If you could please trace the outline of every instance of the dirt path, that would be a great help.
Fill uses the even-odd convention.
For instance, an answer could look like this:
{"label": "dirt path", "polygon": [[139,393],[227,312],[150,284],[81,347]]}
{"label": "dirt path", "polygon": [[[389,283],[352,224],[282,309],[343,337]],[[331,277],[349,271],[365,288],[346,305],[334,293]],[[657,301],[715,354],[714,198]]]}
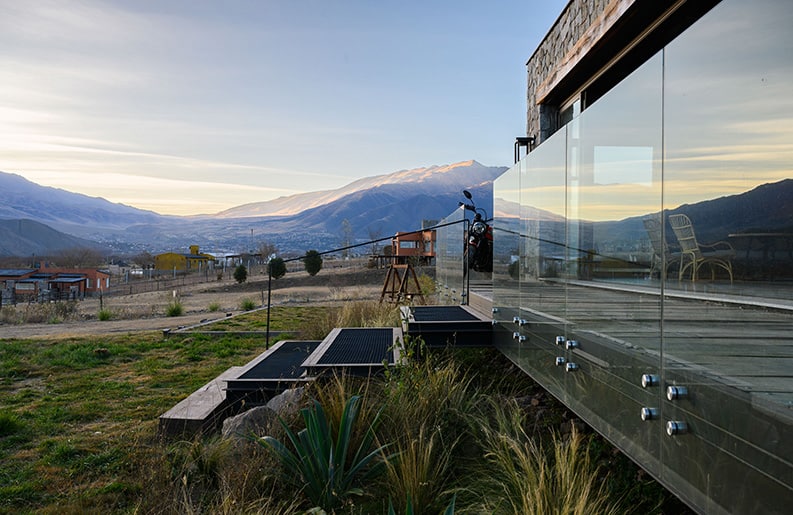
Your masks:
{"label": "dirt path", "polygon": [[[198,324],[204,320],[220,319],[242,312],[241,303],[247,300],[252,301],[257,307],[267,304],[267,280],[259,277],[242,284],[228,281],[187,286],[177,290],[114,296],[106,295],[101,302],[101,307],[112,312],[112,319],[105,321],[98,320],[100,302],[99,298],[89,298],[78,302],[75,319],[57,323],[0,324],[0,339],[64,338],[69,336],[113,334],[146,331],[160,331]],[[293,272],[281,279],[274,281],[271,296],[272,306],[288,302],[294,305],[304,305],[330,301],[339,302],[358,300],[378,301],[386,271],[374,269],[340,269],[323,271],[313,278],[304,272]],[[175,317],[166,316],[167,305],[177,298],[183,307],[183,315]]]}

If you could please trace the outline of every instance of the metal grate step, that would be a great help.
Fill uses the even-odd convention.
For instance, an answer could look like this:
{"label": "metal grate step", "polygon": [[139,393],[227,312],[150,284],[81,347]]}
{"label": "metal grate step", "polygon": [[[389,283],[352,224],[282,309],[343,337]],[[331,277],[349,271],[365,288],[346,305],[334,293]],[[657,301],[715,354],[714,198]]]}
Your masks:
{"label": "metal grate step", "polygon": [[390,365],[395,363],[399,358],[399,349],[401,345],[401,330],[397,328],[336,328],[326,337],[317,349],[302,365],[313,375],[329,368],[343,368],[349,371],[359,371],[383,368],[383,363]]}

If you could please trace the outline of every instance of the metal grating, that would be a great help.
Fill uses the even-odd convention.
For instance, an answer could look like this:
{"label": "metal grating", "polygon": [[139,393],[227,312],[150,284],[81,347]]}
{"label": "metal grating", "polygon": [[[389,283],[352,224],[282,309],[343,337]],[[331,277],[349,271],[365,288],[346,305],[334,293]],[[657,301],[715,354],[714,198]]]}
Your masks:
{"label": "metal grating", "polygon": [[434,306],[428,307],[415,308],[413,312],[413,319],[418,322],[451,321],[479,321],[478,318],[461,307],[457,306]]}
{"label": "metal grating", "polygon": [[393,328],[353,329],[347,328],[340,331],[317,363],[322,365],[343,364],[379,364],[386,360],[393,363],[393,352],[392,347],[394,343]]}
{"label": "metal grating", "polygon": [[281,346],[249,370],[239,377],[239,379],[264,379],[295,378],[299,377],[304,371],[302,364],[305,360],[319,345],[321,341],[284,341]]}

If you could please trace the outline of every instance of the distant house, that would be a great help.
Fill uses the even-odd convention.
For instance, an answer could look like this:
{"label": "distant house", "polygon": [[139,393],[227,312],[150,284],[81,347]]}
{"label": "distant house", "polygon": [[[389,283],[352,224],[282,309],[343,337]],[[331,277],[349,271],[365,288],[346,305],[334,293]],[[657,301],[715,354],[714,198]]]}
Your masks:
{"label": "distant house", "polygon": [[155,256],[155,269],[159,270],[196,271],[210,269],[214,267],[215,257],[209,254],[199,253],[199,245],[191,245],[189,249],[189,253],[180,253],[170,252],[159,254]]}
{"label": "distant house", "polygon": [[16,302],[21,301],[32,301],[37,298],[42,288],[41,281],[30,278],[15,281],[11,289],[13,292],[14,298]]}
{"label": "distant house", "polygon": [[28,268],[26,269],[0,269],[0,305],[20,295],[22,299],[29,297],[34,298],[38,293],[38,282],[29,278],[38,271],[35,269]]}
{"label": "distant house", "polygon": [[109,271],[92,268],[79,268],[51,267],[45,264],[38,269],[34,277],[38,275],[47,282],[46,287],[51,290],[70,292],[76,291],[83,296],[86,294],[92,294],[109,289],[111,275]]}
{"label": "distant house", "polygon": [[409,258],[417,258],[421,264],[431,264],[435,256],[436,230],[425,230],[418,232],[397,232],[391,241],[391,256],[396,256],[396,262],[401,263],[405,262]]}
{"label": "distant house", "polygon": [[3,288],[11,287],[15,281],[17,281],[28,278],[32,275],[37,272],[37,269],[31,268],[24,269],[0,269],[0,282]]}
{"label": "distant house", "polygon": [[16,302],[37,299],[43,294],[50,299],[77,299],[108,289],[110,285],[110,274],[106,271],[89,268],[70,268],[50,267],[45,264],[37,269],[0,269],[0,282],[4,296],[12,299]]}

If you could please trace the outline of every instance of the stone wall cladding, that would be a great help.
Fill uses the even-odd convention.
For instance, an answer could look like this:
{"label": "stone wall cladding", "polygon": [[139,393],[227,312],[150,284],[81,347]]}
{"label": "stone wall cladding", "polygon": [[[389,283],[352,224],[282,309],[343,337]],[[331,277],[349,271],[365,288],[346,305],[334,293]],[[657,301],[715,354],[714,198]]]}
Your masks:
{"label": "stone wall cladding", "polygon": [[555,129],[554,124],[554,115],[558,116],[558,105],[552,109],[543,109],[542,117],[540,108],[537,104],[536,93],[537,87],[545,81],[556,66],[576,43],[600,14],[604,12],[611,0],[571,0],[532,56],[527,64],[528,81],[527,86],[527,135],[537,137],[537,143],[543,142]]}

